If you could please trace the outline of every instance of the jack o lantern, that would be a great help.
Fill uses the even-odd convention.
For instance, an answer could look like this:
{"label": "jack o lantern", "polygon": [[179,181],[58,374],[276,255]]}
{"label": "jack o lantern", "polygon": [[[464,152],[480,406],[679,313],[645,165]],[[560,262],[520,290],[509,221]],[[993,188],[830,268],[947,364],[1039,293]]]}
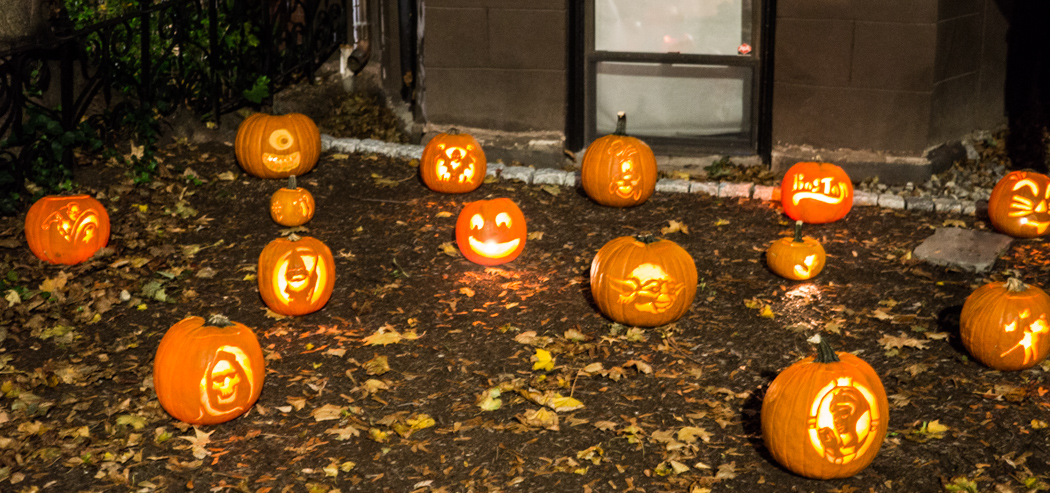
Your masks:
{"label": "jack o lantern", "polygon": [[245,171],[254,176],[264,178],[285,178],[291,175],[302,175],[310,171],[316,164],[320,154],[320,134],[318,128],[309,117],[296,113],[279,116],[256,113],[245,119],[238,128],[235,145],[235,153],[238,161]]}
{"label": "jack o lantern", "polygon": [[446,133],[442,133],[432,138],[425,147],[420,162],[420,170],[423,181],[432,190],[443,193],[465,193],[477,189],[484,181],[487,170],[487,162],[483,149],[476,139],[468,134],[453,129]]}
{"label": "jack o lantern", "polygon": [[602,205],[614,207],[628,207],[642,204],[654,193],[657,176],[657,167],[654,155],[651,149],[643,140],[626,135],[626,114],[620,111],[615,132],[597,139],[586,150],[581,167],[581,179],[585,193],[593,200]]}
{"label": "jack o lantern", "polygon": [[87,195],[74,196],[45,196],[33,204],[27,213],[25,221],[25,232],[28,245],[33,254],[41,260],[54,264],[74,265],[87,260],[108,243],[110,232],[110,220],[107,211],[99,201]]}
{"label": "jack o lantern", "polygon": [[977,360],[994,369],[1008,371],[1021,370],[1035,366],[1045,359],[1050,351],[1050,298],[1045,291],[1035,286],[1026,284],[1015,278],[1011,278],[1004,282],[988,283],[976,290],[967,297],[960,315],[960,332],[962,343]]}
{"label": "jack o lantern", "polygon": [[822,271],[826,261],[826,253],[821,244],[814,238],[802,236],[802,221],[796,221],[793,237],[783,237],[773,242],[766,252],[766,262],[771,270],[782,277],[792,280],[805,280],[814,277]]}
{"label": "jack o lantern", "polygon": [[457,219],[455,231],[458,248],[466,259],[477,264],[488,266],[500,265],[515,260],[524,249],[527,233],[526,221],[520,208],[509,198],[495,198],[497,199],[476,201],[464,205]]}
{"label": "jack o lantern", "polygon": [[853,206],[853,186],[849,177],[843,169],[831,163],[799,162],[792,166],[784,176],[781,186],[781,199],[784,211],[792,220],[800,220],[806,223],[815,224],[834,222],[846,216]]}
{"label": "jack o lantern", "polygon": [[315,210],[315,202],[311,193],[307,190],[297,186],[296,175],[291,175],[288,180],[287,188],[281,188],[271,196],[270,207],[271,218],[280,225],[292,227],[304,224],[313,217]]}
{"label": "jack o lantern", "polygon": [[834,351],[823,339],[818,346],[818,353],[792,365],[779,374],[770,385],[762,402],[761,415],[762,436],[766,446],[777,462],[794,473],[810,478],[825,479],[850,477],[867,467],[880,449],[888,427],[888,401],[881,380],[869,364],[850,353]]}
{"label": "jack o lantern", "polygon": [[592,261],[590,272],[590,285],[592,296],[600,312],[617,322],[633,326],[650,327],[668,324],[678,319],[687,312],[693,301],[697,287],[697,272],[694,260],[681,246],[669,240],[657,240],[651,237],[638,238],[626,236],[608,241],[597,253]]}
{"label": "jack o lantern", "polygon": [[1031,238],[1044,235],[1050,226],[1050,179],[1047,175],[1031,171],[1012,171],[1003,177],[994,187],[988,200],[988,214],[994,228],[1005,234],[1019,238]]}
{"label": "jack o lantern", "polygon": [[321,241],[311,237],[300,237],[294,234],[286,238],[279,238],[272,241],[264,248],[260,256],[257,268],[257,278],[260,295],[267,306],[273,311],[281,314],[295,316],[304,315],[317,311],[327,303],[333,291],[335,280],[334,260],[330,249]]}
{"label": "jack o lantern", "polygon": [[257,338],[252,329],[221,316],[214,316],[206,323],[202,317],[191,316],[177,323],[167,330],[158,347],[153,366],[154,387],[161,405],[173,418],[192,424],[208,425],[229,421],[245,413],[257,400],[261,392],[265,375],[263,354]]}

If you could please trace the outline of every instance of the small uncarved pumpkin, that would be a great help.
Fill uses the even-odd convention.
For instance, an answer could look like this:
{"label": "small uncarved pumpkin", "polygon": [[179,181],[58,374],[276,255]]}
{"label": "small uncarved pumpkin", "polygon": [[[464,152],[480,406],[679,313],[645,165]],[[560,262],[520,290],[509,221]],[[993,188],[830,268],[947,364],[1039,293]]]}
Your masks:
{"label": "small uncarved pumpkin", "polygon": [[586,150],[581,167],[581,178],[584,191],[593,200],[602,205],[614,207],[627,207],[639,205],[647,201],[654,192],[657,175],[657,167],[654,155],[650,147],[640,139],[626,135],[626,114],[620,111],[615,132],[597,139]]}
{"label": "small uncarved pumpkin", "polygon": [[976,290],[967,297],[960,315],[960,333],[962,343],[977,360],[994,369],[1010,371],[1033,367],[1045,359],[1050,351],[1050,298],[1045,291],[1035,286],[1026,284],[1015,278],[1011,278],[1004,282],[995,282],[986,284]]}
{"label": "small uncarved pumpkin", "polygon": [[54,264],[77,264],[90,258],[100,249],[107,245],[110,234],[110,220],[107,211],[99,201],[87,195],[74,196],[45,196],[33,204],[27,213],[25,220],[25,234],[29,248],[34,255],[44,261]]}
{"label": "small uncarved pumpkin", "polygon": [[278,116],[256,113],[245,119],[238,128],[235,145],[235,153],[238,161],[245,171],[254,176],[264,178],[285,178],[291,175],[302,175],[310,171],[316,164],[320,154],[321,143],[319,130],[310,118],[302,114],[294,113]]}
{"label": "small uncarved pumpkin", "polygon": [[302,225],[312,219],[316,208],[314,199],[311,193],[304,188],[298,187],[295,175],[289,177],[287,187],[279,189],[271,196],[270,205],[270,216],[278,224],[291,227]]}
{"label": "small uncarved pumpkin", "polygon": [[854,195],[852,182],[846,172],[838,166],[829,163],[799,162],[792,166],[784,176],[781,186],[781,199],[784,211],[790,218],[812,224],[828,223],[844,218],[852,208]]}
{"label": "small uncarved pumpkin", "polygon": [[160,404],[172,417],[190,424],[207,425],[229,421],[245,413],[259,398],[264,380],[264,358],[259,342],[252,329],[220,316],[212,317],[206,324],[204,318],[193,316],[182,320],[167,330],[158,347],[153,366],[153,383]]}
{"label": "small uncarved pumpkin", "polygon": [[476,139],[470,135],[453,129],[446,133],[442,133],[432,138],[425,147],[420,161],[420,171],[423,182],[432,190],[443,193],[465,193],[477,189],[484,181],[487,170],[487,163],[484,151]]}
{"label": "small uncarved pumpkin", "polygon": [[260,295],[267,306],[274,312],[286,315],[297,316],[308,314],[321,309],[331,297],[335,281],[335,263],[330,249],[320,240],[310,237],[299,237],[293,234],[287,238],[277,238],[265,246],[260,256],[257,268],[257,279]]}
{"label": "small uncarved pumpkin", "polygon": [[599,250],[592,261],[590,272],[590,285],[592,296],[600,312],[617,322],[633,326],[650,327],[668,324],[678,319],[687,312],[693,301],[697,287],[697,273],[695,262],[685,249],[670,240],[657,240],[651,237],[638,238],[626,236],[610,240]]}
{"label": "small uncarved pumpkin", "polygon": [[457,245],[460,251],[467,260],[481,265],[490,266],[503,264],[514,260],[520,255],[524,248],[527,237],[526,221],[520,208],[509,198],[495,198],[497,199],[475,201],[464,205],[457,219],[455,230]]}
{"label": "small uncarved pumpkin", "polygon": [[781,238],[773,242],[766,252],[766,262],[771,270],[782,277],[792,280],[805,280],[814,277],[822,271],[826,261],[826,252],[820,243],[814,238],[802,236],[802,221],[796,221],[794,236]]}
{"label": "small uncarved pumpkin", "polygon": [[1032,171],[1019,171],[1008,172],[994,187],[988,201],[988,214],[994,228],[1003,233],[1018,238],[1031,238],[1044,235],[1050,226],[1050,176]]}
{"label": "small uncarved pumpkin", "polygon": [[779,374],[770,385],[762,402],[761,415],[762,434],[766,447],[777,462],[794,473],[810,478],[825,479],[850,477],[867,467],[875,457],[884,439],[888,425],[888,401],[881,380],[869,364],[850,353],[833,351],[823,339],[818,347],[818,353],[792,365]]}

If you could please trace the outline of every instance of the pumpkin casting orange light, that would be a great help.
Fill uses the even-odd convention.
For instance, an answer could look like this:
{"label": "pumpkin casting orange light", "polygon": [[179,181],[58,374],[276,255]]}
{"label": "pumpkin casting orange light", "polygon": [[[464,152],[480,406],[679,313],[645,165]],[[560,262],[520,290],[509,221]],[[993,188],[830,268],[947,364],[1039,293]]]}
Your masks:
{"label": "pumpkin casting orange light", "polygon": [[784,211],[790,218],[812,224],[828,223],[844,218],[853,206],[853,186],[849,177],[843,169],[831,163],[799,162],[792,166],[784,176],[781,186],[781,199]]}
{"label": "pumpkin casting orange light", "polygon": [[34,255],[44,261],[54,264],[74,265],[87,260],[108,243],[110,232],[110,220],[107,211],[99,201],[87,195],[74,196],[45,196],[33,204],[27,213],[25,220],[25,232],[28,245]]}
{"label": "pumpkin casting orange light", "polygon": [[464,257],[472,262],[482,265],[491,266],[507,263],[517,258],[524,249],[527,233],[526,221],[520,208],[509,198],[496,198],[498,199],[476,201],[464,205],[457,219],[455,231],[457,244]]}

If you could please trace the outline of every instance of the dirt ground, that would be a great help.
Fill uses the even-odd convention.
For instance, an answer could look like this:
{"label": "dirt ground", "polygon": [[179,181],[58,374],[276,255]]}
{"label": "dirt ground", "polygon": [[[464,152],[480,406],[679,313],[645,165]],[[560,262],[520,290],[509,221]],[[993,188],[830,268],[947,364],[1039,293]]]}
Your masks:
{"label": "dirt ground", "polygon": [[[5,299],[0,300],[0,491],[458,492],[463,491],[587,492],[668,491],[834,492],[1045,491],[1050,481],[1050,363],[1021,372],[995,372],[970,359],[958,339],[958,312],[967,295],[979,285],[1011,275],[1045,286],[1050,268],[1045,239],[1016,241],[988,276],[925,265],[909,253],[938,226],[989,228],[982,218],[857,207],[842,221],[806,228],[828,250],[828,265],[813,282],[787,282],[766,269],[762,253],[772,240],[790,234],[791,224],[775,204],[694,194],[658,194],[638,208],[614,209],[597,205],[577,190],[495,181],[465,195],[439,195],[421,184],[415,163],[373,155],[323,155],[316,169],[299,180],[317,198],[318,215],[296,233],[324,240],[336,256],[336,286],[324,309],[302,317],[277,318],[261,303],[254,275],[259,254],[268,241],[290,232],[269,220],[268,199],[284,182],[252,178],[241,171],[228,144],[176,145],[163,152],[163,174],[147,186],[133,187],[119,166],[93,165],[76,170],[81,190],[102,198],[113,221],[113,234],[103,256],[74,267],[46,265],[28,252],[19,216],[0,221],[0,249]],[[779,371],[815,350],[807,340],[815,334],[869,362],[880,375],[890,400],[889,433],[872,465],[849,479],[818,481],[798,477],[775,464],[762,443],[759,415],[764,391]],[[152,386],[153,352],[167,329],[186,316],[219,313],[254,328],[266,354],[266,382],[257,406],[233,422],[194,429],[171,418],[161,409]],[[595,252],[610,239],[644,232],[673,240],[694,256],[700,279],[695,303],[682,319],[665,327],[642,329],[617,325],[598,313],[590,296],[588,271]],[[466,201],[509,196],[524,210],[530,235],[521,257],[508,264],[488,269],[466,261],[453,249],[455,217]],[[533,398],[549,391],[577,399],[583,408],[553,411]],[[533,370],[538,348],[553,355],[553,369]],[[673,221],[689,230],[661,233]]]}

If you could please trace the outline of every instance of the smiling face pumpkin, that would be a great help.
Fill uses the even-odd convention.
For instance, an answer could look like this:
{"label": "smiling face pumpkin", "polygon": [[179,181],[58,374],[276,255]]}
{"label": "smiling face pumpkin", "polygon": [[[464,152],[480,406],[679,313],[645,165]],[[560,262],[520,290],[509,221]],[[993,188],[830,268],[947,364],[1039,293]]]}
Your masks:
{"label": "smiling face pumpkin", "polygon": [[311,170],[317,162],[320,152],[320,133],[313,121],[305,115],[293,113],[281,116],[274,116],[258,113],[250,116],[242,122],[238,129],[235,147],[235,151],[238,161],[247,173],[264,178],[283,178],[292,175],[301,175]]}
{"label": "smiling face pumpkin", "polygon": [[1050,227],[1050,177],[1044,174],[1028,171],[1013,171],[1002,178],[993,189],[988,202],[988,214],[994,227],[1001,232],[1014,237],[1029,238],[1045,235]]}
{"label": "smiling face pumpkin", "polygon": [[525,245],[527,229],[523,213],[513,201],[506,197],[469,203],[464,206],[457,220],[456,229],[457,244],[464,257],[477,264],[491,266],[510,262],[519,256]]}

